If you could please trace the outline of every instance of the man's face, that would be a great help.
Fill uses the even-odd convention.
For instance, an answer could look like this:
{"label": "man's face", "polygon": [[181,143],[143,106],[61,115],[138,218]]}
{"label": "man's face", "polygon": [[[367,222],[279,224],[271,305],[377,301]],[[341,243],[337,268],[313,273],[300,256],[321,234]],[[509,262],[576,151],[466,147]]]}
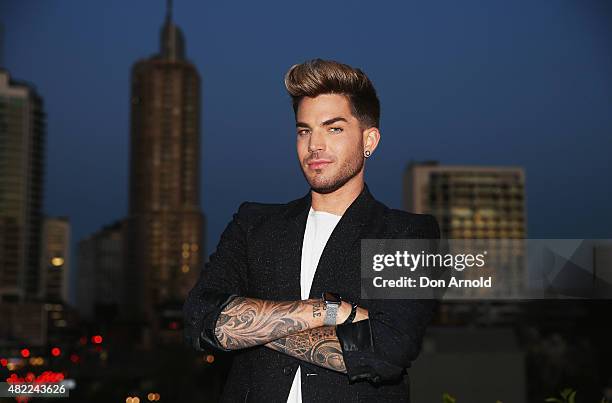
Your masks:
{"label": "man's face", "polygon": [[352,115],[349,101],[346,96],[337,94],[322,94],[316,97],[303,97],[299,105],[296,118],[297,142],[297,153],[302,171],[311,188],[318,193],[330,193],[341,187],[361,172],[364,166],[363,145],[363,132],[357,119]]}

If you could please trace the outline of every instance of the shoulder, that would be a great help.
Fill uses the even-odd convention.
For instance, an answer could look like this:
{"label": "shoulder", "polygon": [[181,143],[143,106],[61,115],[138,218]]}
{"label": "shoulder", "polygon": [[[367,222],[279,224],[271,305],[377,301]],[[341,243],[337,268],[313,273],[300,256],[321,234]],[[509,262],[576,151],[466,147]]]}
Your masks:
{"label": "shoulder", "polygon": [[283,212],[288,204],[274,203],[265,203],[249,201],[245,201],[240,204],[238,210],[238,214],[242,216],[274,215]]}
{"label": "shoulder", "polygon": [[266,222],[285,215],[288,211],[299,203],[303,199],[297,199],[286,203],[266,203],[250,201],[245,201],[240,204],[238,211],[234,214],[234,218],[249,224],[249,227]]}

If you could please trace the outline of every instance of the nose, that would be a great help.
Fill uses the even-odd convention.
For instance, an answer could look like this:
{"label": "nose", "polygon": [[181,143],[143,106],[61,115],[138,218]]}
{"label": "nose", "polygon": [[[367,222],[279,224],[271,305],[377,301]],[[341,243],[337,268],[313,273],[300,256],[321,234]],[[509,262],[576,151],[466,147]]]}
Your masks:
{"label": "nose", "polygon": [[315,129],[311,134],[309,139],[308,150],[311,152],[321,151],[325,150],[325,139],[324,135],[320,131]]}

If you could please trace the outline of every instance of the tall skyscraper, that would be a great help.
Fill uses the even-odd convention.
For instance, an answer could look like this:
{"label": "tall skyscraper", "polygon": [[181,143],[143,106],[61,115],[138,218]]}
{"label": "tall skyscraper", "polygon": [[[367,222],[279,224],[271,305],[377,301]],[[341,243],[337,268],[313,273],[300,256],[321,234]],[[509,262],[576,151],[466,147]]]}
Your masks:
{"label": "tall skyscraper", "polygon": [[126,270],[128,275],[126,291],[134,314],[158,328],[160,312],[169,306],[180,307],[198,275],[203,259],[203,237],[204,217],[200,207],[199,193],[200,165],[200,78],[195,66],[186,59],[184,37],[178,26],[172,21],[170,1],[161,33],[159,54],[134,63],[131,75],[131,130],[128,241]]}
{"label": "tall skyscraper", "polygon": [[43,226],[42,239],[41,282],[41,293],[42,299],[46,302],[54,302],[69,303],[69,283],[71,262],[70,261],[70,223],[67,217],[45,217]]}
{"label": "tall skyscraper", "polygon": [[0,69],[0,300],[14,301],[39,298],[40,294],[40,266],[43,182],[43,158],[44,152],[45,118],[42,99],[31,84],[11,80],[8,71]]}

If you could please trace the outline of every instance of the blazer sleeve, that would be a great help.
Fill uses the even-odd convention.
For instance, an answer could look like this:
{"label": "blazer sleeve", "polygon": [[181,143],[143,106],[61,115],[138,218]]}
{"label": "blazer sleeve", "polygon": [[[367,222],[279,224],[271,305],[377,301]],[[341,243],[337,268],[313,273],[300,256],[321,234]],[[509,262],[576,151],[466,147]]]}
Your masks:
{"label": "blazer sleeve", "polygon": [[246,239],[248,228],[246,212],[248,203],[244,202],[233,216],[232,220],[227,226],[221,236],[218,246],[201,271],[197,282],[188,295],[183,307],[184,329],[184,340],[186,344],[198,351],[205,351],[205,348],[223,351],[230,351],[220,345],[214,334],[215,325],[220,313],[231,300],[238,295],[243,295],[246,288],[247,258],[247,248]]}
{"label": "blazer sleeve", "polygon": [[[438,299],[369,299],[362,301],[362,305],[368,309],[368,319],[362,321],[336,326],[336,333],[343,352],[343,357],[350,383],[361,380],[367,380],[374,383],[397,380],[402,377],[404,369],[411,366],[411,362],[415,360],[420,352],[422,341],[426,328],[431,320],[439,303]],[[431,215],[426,215],[424,227],[418,236],[424,239],[440,239],[440,231],[436,219]]]}

